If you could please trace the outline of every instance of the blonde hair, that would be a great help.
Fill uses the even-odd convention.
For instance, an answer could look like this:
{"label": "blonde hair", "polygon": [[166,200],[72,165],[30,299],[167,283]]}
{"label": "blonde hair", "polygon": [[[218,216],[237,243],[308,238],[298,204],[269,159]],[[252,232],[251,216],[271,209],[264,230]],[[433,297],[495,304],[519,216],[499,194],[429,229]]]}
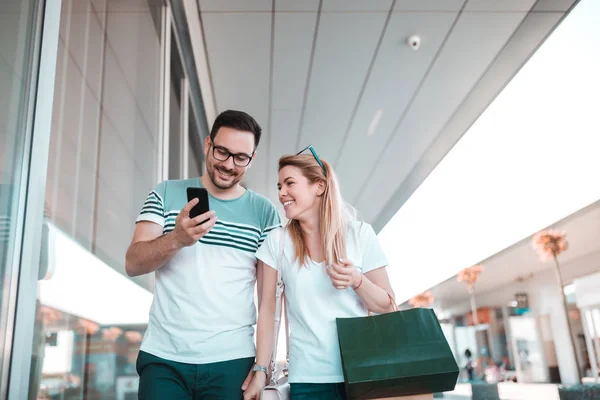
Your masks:
{"label": "blonde hair", "polygon": [[[345,258],[347,228],[350,216],[349,210],[342,198],[338,182],[332,167],[325,160],[321,159],[324,167],[323,169],[312,155],[293,155],[280,157],[278,171],[287,166],[297,167],[312,185],[320,181],[324,183],[325,189],[322,196],[319,214],[319,227],[322,240],[326,264],[330,265],[335,261]],[[294,246],[296,258],[300,265],[304,265],[307,256],[310,256],[308,247],[306,245],[304,234],[297,219],[288,222],[287,228],[290,233]]]}

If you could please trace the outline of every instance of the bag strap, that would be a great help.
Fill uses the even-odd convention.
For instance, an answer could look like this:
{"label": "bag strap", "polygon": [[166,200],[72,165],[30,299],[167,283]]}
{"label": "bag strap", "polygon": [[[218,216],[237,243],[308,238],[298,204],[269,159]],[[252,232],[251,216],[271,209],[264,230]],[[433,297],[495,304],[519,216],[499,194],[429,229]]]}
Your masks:
{"label": "bag strap", "polygon": [[[400,310],[399,309],[396,303],[395,299],[390,293],[386,291],[387,294],[390,300],[390,303],[392,307],[392,312],[396,312]],[[368,316],[372,316],[376,314],[374,313],[369,310],[368,311]]]}
{"label": "bag strap", "polygon": [[[274,330],[272,354],[270,364],[270,369],[271,373],[270,384],[273,385],[277,383],[276,364],[278,341],[282,312],[284,296],[284,286],[282,274],[285,239],[285,228],[282,227],[279,242],[279,255],[277,267],[276,301],[276,306],[274,322]],[[289,328],[287,314],[287,310],[286,308],[284,314],[286,334],[286,363],[289,363]]]}
{"label": "bag strap", "polygon": [[394,297],[388,291],[387,293],[389,298],[392,306],[392,311],[395,312],[399,311],[399,309]]}
{"label": "bag strap", "polygon": [[[286,363],[289,364],[289,355],[290,351],[289,340],[289,322],[286,303],[285,300],[285,292],[283,289],[282,293],[280,302],[283,309],[283,313],[285,330],[286,336],[285,335],[286,349]],[[284,290],[283,279],[283,266],[284,256],[285,242],[286,232],[284,227],[282,227],[282,233],[280,239],[279,251],[280,251],[278,268],[279,276],[278,280],[281,280]],[[287,365],[286,368],[287,371]]]}

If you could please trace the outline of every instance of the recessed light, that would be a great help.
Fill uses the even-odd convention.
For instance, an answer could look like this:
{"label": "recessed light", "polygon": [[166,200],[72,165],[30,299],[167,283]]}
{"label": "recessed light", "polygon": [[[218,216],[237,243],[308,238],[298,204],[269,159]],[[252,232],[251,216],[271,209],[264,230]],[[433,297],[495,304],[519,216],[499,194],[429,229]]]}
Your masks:
{"label": "recessed light", "polygon": [[383,114],[383,110],[379,109],[375,112],[375,114],[369,126],[368,131],[368,136],[372,136],[375,132]]}

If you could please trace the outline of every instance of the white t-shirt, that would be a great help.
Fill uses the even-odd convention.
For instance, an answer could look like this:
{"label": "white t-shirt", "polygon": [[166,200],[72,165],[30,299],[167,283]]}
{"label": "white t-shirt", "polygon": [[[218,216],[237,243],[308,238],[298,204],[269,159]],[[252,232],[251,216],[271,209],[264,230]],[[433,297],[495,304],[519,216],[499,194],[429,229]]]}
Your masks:
{"label": "white t-shirt", "polygon": [[[352,288],[341,290],[335,288],[326,270],[325,263],[317,263],[309,259],[302,267],[294,257],[294,250],[291,236],[286,231],[283,258],[283,278],[290,330],[290,348],[289,383],[336,383],[344,381],[337,333],[336,318],[367,316],[368,311]],[[365,273],[381,267],[387,266],[388,262],[378,242],[375,232],[369,224],[352,220],[348,225],[347,248],[346,258]],[[256,253],[257,258],[274,269],[279,268],[281,228],[270,232],[266,240]]]}

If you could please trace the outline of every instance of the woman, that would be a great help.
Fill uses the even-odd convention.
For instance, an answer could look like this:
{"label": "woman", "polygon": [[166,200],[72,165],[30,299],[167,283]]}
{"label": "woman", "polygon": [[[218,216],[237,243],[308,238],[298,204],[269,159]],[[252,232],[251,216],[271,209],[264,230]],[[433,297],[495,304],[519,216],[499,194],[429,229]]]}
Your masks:
{"label": "woman", "polygon": [[[309,145],[312,155],[283,156],[279,161],[279,198],[289,222],[283,236],[281,230],[272,231],[257,253],[257,257],[263,264],[263,289],[257,331],[257,370],[244,395],[244,399],[258,399],[261,390],[267,383],[265,369],[269,364],[272,349],[277,275],[277,269],[281,267],[291,333],[290,344],[289,380],[292,400],[345,399],[344,382],[335,318],[367,316],[368,312],[382,313],[392,310],[392,292],[385,267],[387,262],[371,226],[352,217],[343,202],[334,172],[328,163],[320,159]],[[280,239],[284,237],[284,254],[280,263]]]}

